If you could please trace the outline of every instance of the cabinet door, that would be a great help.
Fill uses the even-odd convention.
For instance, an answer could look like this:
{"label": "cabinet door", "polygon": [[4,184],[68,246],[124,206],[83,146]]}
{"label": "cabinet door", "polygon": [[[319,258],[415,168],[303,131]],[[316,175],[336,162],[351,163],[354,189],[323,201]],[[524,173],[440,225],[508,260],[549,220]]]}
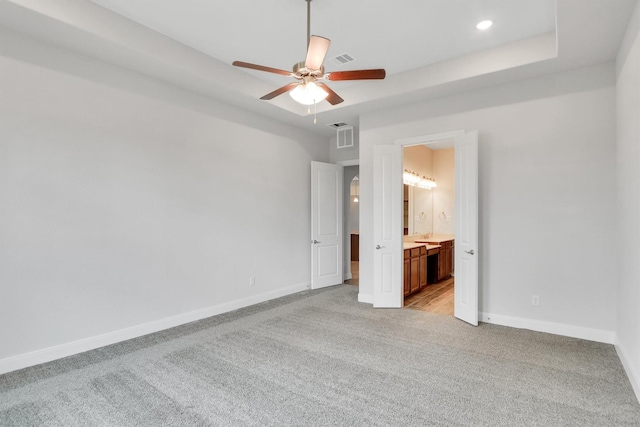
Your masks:
{"label": "cabinet door", "polygon": [[455,241],[452,241],[451,248],[451,259],[450,274],[453,274],[455,270]]}
{"label": "cabinet door", "polygon": [[426,286],[427,284],[427,261],[426,248],[425,251],[423,255],[420,255],[419,260],[419,287],[422,288]]}
{"label": "cabinet door", "polygon": [[441,280],[450,276],[452,272],[453,258],[452,245],[452,241],[446,241],[440,243],[441,247],[439,265],[439,273],[438,277],[440,281]]}
{"label": "cabinet door", "polygon": [[405,258],[404,261],[404,295],[407,296],[410,292],[410,262],[409,258]]}
{"label": "cabinet door", "polygon": [[444,252],[443,263],[443,278],[444,278],[448,277],[450,273],[451,253],[450,246],[449,248],[448,244]]}
{"label": "cabinet door", "polygon": [[453,270],[454,254],[453,241],[450,241],[448,247],[448,259],[447,268],[446,272],[447,276],[451,276],[452,272],[453,274]]}
{"label": "cabinet door", "polygon": [[410,293],[416,292],[419,288],[420,273],[419,268],[420,256],[410,258],[410,275],[409,279],[410,281]]}

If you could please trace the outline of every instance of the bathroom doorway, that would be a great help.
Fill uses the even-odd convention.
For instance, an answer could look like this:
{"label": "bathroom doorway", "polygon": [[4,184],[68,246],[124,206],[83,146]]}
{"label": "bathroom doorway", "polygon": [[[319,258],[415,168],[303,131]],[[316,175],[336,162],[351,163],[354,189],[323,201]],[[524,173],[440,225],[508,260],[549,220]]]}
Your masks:
{"label": "bathroom doorway", "polygon": [[454,298],[455,278],[453,260],[455,241],[455,189],[454,185],[455,167],[455,155],[452,141],[441,141],[440,143],[420,144],[403,147],[403,174],[404,192],[403,203],[404,215],[403,226],[404,284],[403,307],[443,315],[454,316]]}

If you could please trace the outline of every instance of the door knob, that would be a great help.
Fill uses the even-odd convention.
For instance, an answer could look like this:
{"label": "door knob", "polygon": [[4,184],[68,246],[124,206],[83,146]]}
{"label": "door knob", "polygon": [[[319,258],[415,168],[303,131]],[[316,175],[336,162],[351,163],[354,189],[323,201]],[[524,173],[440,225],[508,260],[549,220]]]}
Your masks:
{"label": "door knob", "polygon": [[318,244],[322,242],[319,241],[314,239],[312,242],[314,244]]}
{"label": "door knob", "polygon": [[381,249],[385,247],[385,246],[376,245],[375,249]]}
{"label": "door knob", "polygon": [[473,249],[469,251],[465,251],[467,254],[474,255],[474,251]]}

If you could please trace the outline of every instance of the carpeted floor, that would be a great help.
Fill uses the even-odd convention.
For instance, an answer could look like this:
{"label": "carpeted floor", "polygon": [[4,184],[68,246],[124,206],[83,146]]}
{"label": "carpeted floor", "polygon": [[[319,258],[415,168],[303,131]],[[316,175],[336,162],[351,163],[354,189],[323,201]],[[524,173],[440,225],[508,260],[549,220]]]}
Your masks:
{"label": "carpeted floor", "polygon": [[486,324],[473,328],[451,317],[417,311],[372,309],[369,305],[356,302],[357,287],[342,286],[316,291],[309,291],[43,365],[0,376],[0,426],[87,425],[146,426],[235,425],[276,426],[345,425],[352,426],[463,425],[613,426],[640,425],[640,407],[613,347],[609,345]]}

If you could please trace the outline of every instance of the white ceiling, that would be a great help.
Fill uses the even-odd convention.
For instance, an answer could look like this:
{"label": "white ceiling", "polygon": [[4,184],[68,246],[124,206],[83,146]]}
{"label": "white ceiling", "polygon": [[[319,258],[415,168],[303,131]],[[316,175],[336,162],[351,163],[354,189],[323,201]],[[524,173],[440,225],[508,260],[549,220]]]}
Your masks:
{"label": "white ceiling", "polygon": [[[318,126],[305,116],[307,110],[284,95],[269,101],[259,101],[259,97],[290,81],[287,77],[233,67],[231,61],[239,60],[290,70],[293,64],[304,59],[306,48],[306,0],[81,0],[63,2],[46,0],[0,0],[0,25],[147,75],[241,108],[327,136],[335,131],[322,125],[341,121],[357,125],[359,115],[365,112],[607,61],[614,59],[636,0],[401,0],[393,2],[378,0],[313,0],[311,4],[311,32],[333,40],[324,66],[329,71],[348,69],[385,68],[388,76],[384,81],[330,82],[330,86],[345,99],[344,103],[331,107],[326,101],[318,105]],[[357,59],[345,66],[333,62],[332,57],[346,53]],[[494,20],[494,26],[485,32],[476,29],[474,24],[485,19]]]}
{"label": "white ceiling", "polygon": [[[311,33],[331,39],[332,43],[325,66],[326,70],[385,68],[390,75],[555,30],[555,0],[415,0],[411,1],[313,0],[311,4]],[[91,0],[98,4],[228,64],[238,59],[291,71],[294,63],[304,60],[306,53],[306,32],[307,4],[305,0],[246,0],[224,1],[196,0]],[[259,78],[284,84],[284,78],[268,73],[249,71]],[[332,61],[334,57],[345,53],[357,60],[344,66]],[[475,25],[485,19],[493,20],[495,24],[489,31],[476,30]]]}

